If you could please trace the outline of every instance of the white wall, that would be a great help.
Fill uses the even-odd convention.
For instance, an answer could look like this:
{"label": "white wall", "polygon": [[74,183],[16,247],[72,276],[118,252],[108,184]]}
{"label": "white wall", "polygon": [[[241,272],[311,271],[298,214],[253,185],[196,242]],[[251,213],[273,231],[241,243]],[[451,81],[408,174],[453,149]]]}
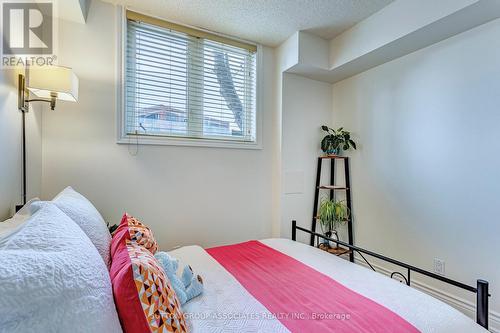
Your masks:
{"label": "white wall", "polygon": [[43,174],[42,178],[43,198],[50,199],[66,186],[71,185],[91,199],[106,219],[116,224],[126,210],[151,226],[162,248],[167,249],[177,245],[191,244],[210,245],[236,242],[250,239],[270,237],[272,225],[272,165],[276,122],[274,94],[274,60],[273,49],[263,48],[263,150],[248,150],[162,146],[140,146],[137,156],[132,156],[128,151],[135,152],[135,146],[116,145],[116,103],[115,99],[116,65],[116,10],[112,5],[97,1],[92,1],[86,25],[60,21],[59,64],[73,67],[80,80],[79,103],[61,103],[55,111],[44,114],[43,129]]}
{"label": "white wall", "polygon": [[[360,144],[360,149],[353,156],[351,163],[356,244],[431,270],[434,257],[446,260],[446,276],[474,285],[477,278],[490,280],[493,295],[490,300],[494,318],[498,324],[500,272],[498,262],[500,226],[498,208],[500,204],[500,52],[500,19],[333,85],[333,122],[353,131]],[[438,288],[474,301],[473,296],[433,283]]]}
{"label": "white wall", "polygon": [[[323,134],[320,128],[321,125],[328,125],[331,121],[332,99],[332,88],[331,84],[308,79],[292,74],[283,73],[282,100],[282,119],[281,174],[282,178],[281,209],[281,224],[280,233],[282,237],[291,238],[291,220],[295,219],[299,225],[310,228],[313,209],[313,202],[316,176],[317,158],[321,153],[320,144]],[[329,174],[329,167],[325,164],[324,175]]]}
{"label": "white wall", "polygon": [[[22,204],[22,143],[21,139],[22,127],[22,116],[17,104],[17,85],[18,75],[21,70],[0,70],[0,222],[13,214],[15,205]],[[36,105],[35,108],[31,108],[26,118],[27,169],[28,199],[39,196],[40,192],[41,176],[41,115],[40,110]]]}

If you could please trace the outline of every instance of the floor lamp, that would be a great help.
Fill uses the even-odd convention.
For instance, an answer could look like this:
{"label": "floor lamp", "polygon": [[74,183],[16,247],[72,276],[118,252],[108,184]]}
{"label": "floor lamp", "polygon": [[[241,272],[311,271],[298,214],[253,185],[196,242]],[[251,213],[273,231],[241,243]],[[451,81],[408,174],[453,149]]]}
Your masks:
{"label": "floor lamp", "polygon": [[[16,205],[16,212],[25,205],[27,200],[26,161],[26,114],[29,110],[29,103],[36,102],[45,102],[50,104],[51,110],[55,110],[56,100],[70,101],[75,102],[78,100],[78,90],[79,82],[77,77],[73,72],[71,68],[56,66],[48,66],[46,67],[29,68],[26,72],[26,76],[19,73],[18,80],[18,107],[22,114],[22,176],[23,180],[22,199],[22,205]],[[36,96],[36,98],[31,98],[30,93]]]}

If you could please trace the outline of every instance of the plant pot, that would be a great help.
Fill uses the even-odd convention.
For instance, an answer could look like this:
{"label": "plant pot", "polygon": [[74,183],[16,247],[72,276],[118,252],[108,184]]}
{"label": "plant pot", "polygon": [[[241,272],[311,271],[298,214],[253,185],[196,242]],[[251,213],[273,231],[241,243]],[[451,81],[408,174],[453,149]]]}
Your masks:
{"label": "plant pot", "polygon": [[340,149],[328,149],[326,152],[327,155],[339,155],[340,153]]}
{"label": "plant pot", "polygon": [[[336,231],[335,229],[330,231],[324,232],[324,235],[329,238],[336,240],[339,240],[339,238],[337,230]],[[321,243],[325,246],[329,248],[336,247],[339,245],[335,242],[330,241],[326,239],[322,239],[322,241]]]}
{"label": "plant pot", "polygon": [[[332,234],[332,232],[330,231],[328,231],[324,233],[326,237],[331,238]],[[323,244],[327,245],[329,248],[330,244],[329,240],[325,239],[323,239]]]}

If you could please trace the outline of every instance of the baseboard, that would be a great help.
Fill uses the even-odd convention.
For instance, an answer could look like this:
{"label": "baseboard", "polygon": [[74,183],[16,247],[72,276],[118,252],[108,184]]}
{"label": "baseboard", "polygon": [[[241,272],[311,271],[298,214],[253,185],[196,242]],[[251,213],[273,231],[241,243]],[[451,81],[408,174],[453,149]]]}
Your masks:
{"label": "baseboard", "polygon": [[[412,279],[411,282],[411,286],[416,289],[426,293],[437,299],[438,299],[452,306],[466,315],[475,320],[476,313],[475,304],[449,293],[430,286],[418,280]],[[495,333],[500,333],[500,313],[492,311],[489,312],[489,331]],[[392,271],[379,265],[371,263],[376,270],[376,271],[385,275],[390,276]],[[369,268],[369,266],[360,258],[356,256],[355,262],[360,265]]]}

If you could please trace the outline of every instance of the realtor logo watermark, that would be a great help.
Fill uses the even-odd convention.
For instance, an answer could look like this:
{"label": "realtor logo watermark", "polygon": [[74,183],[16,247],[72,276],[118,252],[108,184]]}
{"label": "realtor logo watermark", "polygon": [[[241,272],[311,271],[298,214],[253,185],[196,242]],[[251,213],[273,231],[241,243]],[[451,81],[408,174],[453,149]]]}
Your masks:
{"label": "realtor logo watermark", "polygon": [[8,0],[1,0],[2,35],[1,68],[7,68],[23,66],[50,66],[56,64],[57,57],[55,53],[56,32],[55,5],[54,1],[37,2],[26,0],[22,1]]}

